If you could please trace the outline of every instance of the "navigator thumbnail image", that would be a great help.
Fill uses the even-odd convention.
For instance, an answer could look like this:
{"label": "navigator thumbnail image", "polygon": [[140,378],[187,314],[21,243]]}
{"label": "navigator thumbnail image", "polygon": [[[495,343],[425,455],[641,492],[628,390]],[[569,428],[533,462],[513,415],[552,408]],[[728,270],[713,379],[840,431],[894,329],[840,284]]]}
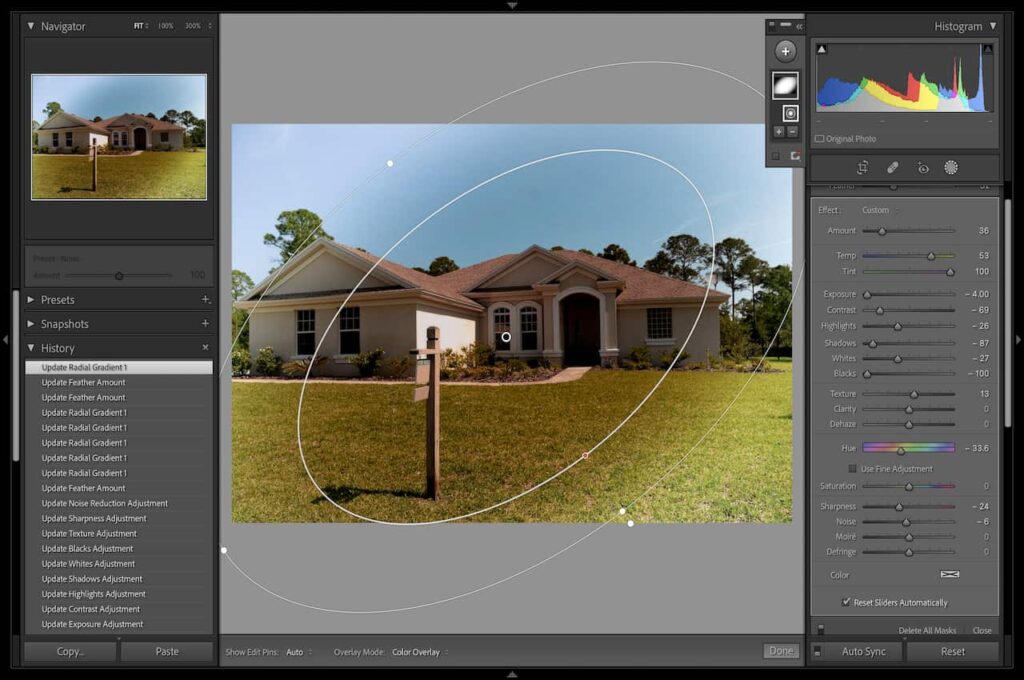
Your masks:
{"label": "navigator thumbnail image", "polygon": [[205,74],[33,74],[30,120],[31,198],[37,200],[205,200],[207,196],[206,118],[207,82]]}

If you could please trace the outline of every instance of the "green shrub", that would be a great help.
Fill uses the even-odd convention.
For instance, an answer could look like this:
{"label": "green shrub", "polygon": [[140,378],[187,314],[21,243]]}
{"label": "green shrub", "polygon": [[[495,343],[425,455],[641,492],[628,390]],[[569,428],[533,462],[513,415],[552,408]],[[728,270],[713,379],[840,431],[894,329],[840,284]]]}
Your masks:
{"label": "green shrub", "polygon": [[[328,359],[321,355],[314,360],[310,358],[302,358],[291,360],[283,364],[280,368],[281,372],[290,377],[305,377],[308,371],[310,375],[315,375],[318,368]],[[312,370],[309,369],[312,363]]]}
{"label": "green shrub", "polygon": [[721,314],[720,319],[720,343],[722,355],[730,359],[741,361],[750,357],[754,351],[754,345],[750,338],[750,331],[746,324],[739,320],[733,320],[728,314]]}
{"label": "green shrub", "polygon": [[474,342],[462,350],[466,353],[467,367],[491,366],[495,365],[496,358],[494,348],[487,343],[479,342]]}
{"label": "green shrub", "polygon": [[252,365],[252,361],[250,353],[247,348],[239,347],[232,351],[231,358],[232,372],[236,375],[246,375],[250,372]]}
{"label": "green shrub", "polygon": [[[672,348],[661,351],[658,356],[659,367],[667,368],[671,365],[677,354],[679,354],[679,348]],[[689,353],[684,352],[679,356],[679,360],[675,364],[674,368],[680,368],[685,361],[690,357]]]}
{"label": "green shrub", "polygon": [[383,359],[385,352],[380,348],[356,354],[350,361],[358,370],[360,376],[365,377],[373,376],[377,371],[379,366]]}
{"label": "green shrub", "polygon": [[259,349],[255,363],[256,372],[262,375],[271,376],[276,375],[280,372],[282,364],[282,358],[274,352],[273,347],[264,347]]}
{"label": "green shrub", "polygon": [[644,370],[649,369],[653,366],[651,358],[650,350],[647,345],[638,345],[631,348],[623,361],[623,367],[629,370]]}
{"label": "green shrub", "polygon": [[453,348],[445,348],[440,356],[442,373],[447,370],[454,371],[466,367],[467,363],[467,356],[465,351],[460,351]]}
{"label": "green shrub", "polygon": [[387,378],[400,378],[405,377],[410,374],[414,366],[414,359],[408,357],[392,358],[383,361],[378,364],[377,373],[380,377]]}
{"label": "green shrub", "polygon": [[523,360],[516,358],[511,358],[507,360],[498,362],[496,364],[498,376],[502,378],[511,378],[526,373],[530,370],[528,365]]}

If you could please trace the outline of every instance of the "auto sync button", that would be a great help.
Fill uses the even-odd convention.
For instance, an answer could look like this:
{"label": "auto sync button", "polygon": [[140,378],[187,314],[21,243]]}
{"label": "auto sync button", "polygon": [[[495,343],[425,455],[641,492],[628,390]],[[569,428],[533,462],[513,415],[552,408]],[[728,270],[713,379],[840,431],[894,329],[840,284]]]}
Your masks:
{"label": "auto sync button", "polygon": [[863,664],[888,664],[902,662],[903,658],[902,642],[827,642],[813,644],[811,658],[817,661]]}

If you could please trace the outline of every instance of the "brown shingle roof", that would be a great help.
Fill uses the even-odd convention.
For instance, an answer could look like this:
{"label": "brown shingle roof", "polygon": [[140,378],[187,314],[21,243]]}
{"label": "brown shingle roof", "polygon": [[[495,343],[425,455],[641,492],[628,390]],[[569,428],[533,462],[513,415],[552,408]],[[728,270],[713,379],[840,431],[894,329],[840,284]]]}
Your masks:
{"label": "brown shingle roof", "polygon": [[180,131],[185,129],[185,128],[169,122],[160,120],[153,117],[125,113],[120,115],[105,119],[95,124],[106,128],[129,125],[138,119],[142,119],[155,130],[166,131]]}
{"label": "brown shingle roof", "polygon": [[[66,111],[61,111],[59,113],[95,131],[106,135],[110,132],[109,128],[113,126],[123,126],[132,124],[136,119],[143,119],[153,130],[164,131],[182,131],[186,129],[178,125],[151,117],[126,113],[99,121],[95,122]],[[45,127],[49,119],[39,129],[58,129]]]}
{"label": "brown shingle roof", "polygon": [[[555,253],[566,258],[587,264],[610,274],[612,278],[622,279],[626,283],[625,290],[617,297],[618,302],[634,302],[646,300],[657,300],[669,298],[680,298],[688,300],[703,300],[707,290],[704,286],[658,274],[633,266],[624,264],[573,250],[564,250]],[[712,290],[707,296],[709,302],[724,302],[729,297],[721,292]]]}
{"label": "brown shingle roof", "polygon": [[[570,250],[546,251],[565,263],[578,262],[604,273],[608,279],[625,281],[625,288],[617,298],[620,303],[673,300],[696,302],[704,299],[706,288],[696,284],[653,273],[636,267],[615,262],[577,251]],[[378,269],[405,281],[417,288],[463,303],[467,303],[475,306],[480,304],[465,295],[479,283],[523,253],[513,253],[499,256],[440,276],[432,276],[386,259],[380,261]],[[341,249],[358,257],[371,265],[381,258],[367,251],[327,239],[317,239],[324,244]],[[726,294],[711,290],[707,297],[709,303],[719,304],[729,299]],[[249,297],[255,296],[263,283],[254,287]]]}
{"label": "brown shingle roof", "polygon": [[62,114],[83,126],[105,135],[109,134],[108,130],[100,126],[100,123],[95,122],[88,120],[69,112],[64,111],[60,111],[42,124],[39,129],[42,130],[47,130],[62,129],[60,128],[46,127],[47,124],[55,117]]}
{"label": "brown shingle roof", "polygon": [[[661,275],[633,266],[612,261],[577,251],[567,250],[547,251],[552,255],[567,262],[580,262],[603,272],[611,279],[622,279],[625,283],[625,289],[617,298],[619,302],[638,302],[646,300],[661,300],[674,298],[695,301],[704,300],[706,287]],[[501,256],[434,278],[453,285],[458,292],[464,293],[520,255],[516,253]],[[708,301],[714,303],[724,302],[729,297],[723,293],[712,290],[708,295]]]}
{"label": "brown shingle roof", "polygon": [[[385,259],[380,261],[378,268],[410,283],[418,288],[473,305],[479,304],[469,298],[464,296],[452,280],[446,280],[445,276],[437,277],[418,271],[389,260]],[[371,264],[375,263],[381,258],[364,250],[333,241],[333,244],[357,256]]]}

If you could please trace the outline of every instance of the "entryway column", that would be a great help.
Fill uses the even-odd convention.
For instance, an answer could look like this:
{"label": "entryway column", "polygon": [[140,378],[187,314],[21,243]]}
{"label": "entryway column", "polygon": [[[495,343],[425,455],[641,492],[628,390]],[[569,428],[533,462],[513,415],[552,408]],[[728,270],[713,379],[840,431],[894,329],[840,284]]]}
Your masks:
{"label": "entryway column", "polygon": [[560,364],[562,359],[563,353],[561,345],[561,339],[556,331],[556,325],[555,318],[559,313],[558,305],[554,302],[554,297],[558,292],[559,288],[557,284],[534,285],[534,289],[542,294],[541,304],[542,308],[542,355],[553,363]]}
{"label": "entryway column", "polygon": [[604,317],[601,321],[604,325],[604,332],[602,336],[602,345],[600,349],[600,356],[603,364],[612,363],[617,363],[619,355],[619,350],[617,336],[617,305],[616,300],[618,293],[618,287],[608,288],[598,283],[598,289],[604,297]]}

